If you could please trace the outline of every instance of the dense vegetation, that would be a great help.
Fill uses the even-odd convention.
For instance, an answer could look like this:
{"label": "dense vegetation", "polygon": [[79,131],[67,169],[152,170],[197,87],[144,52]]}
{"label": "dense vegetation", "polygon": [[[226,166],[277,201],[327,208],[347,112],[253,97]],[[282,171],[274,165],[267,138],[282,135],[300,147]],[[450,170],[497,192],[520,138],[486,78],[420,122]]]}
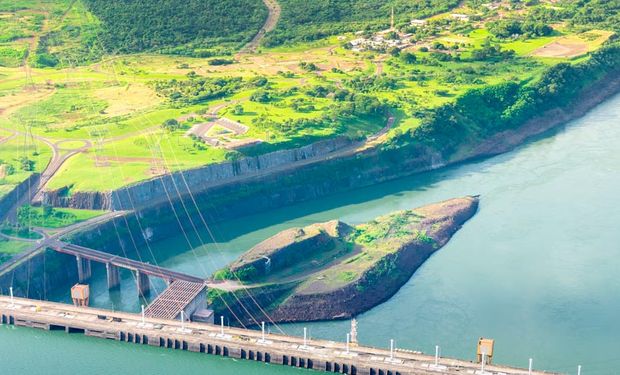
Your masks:
{"label": "dense vegetation", "polygon": [[516,127],[549,109],[563,107],[572,104],[579,94],[589,83],[620,70],[618,63],[620,59],[620,45],[613,44],[593,54],[589,60],[579,64],[560,63],[548,69],[540,80],[533,83],[525,82],[520,83],[508,82],[471,90],[461,96],[454,102],[442,106],[427,116],[418,128],[398,138],[430,147],[441,152],[444,156],[448,157],[457,150],[460,145],[469,140],[486,138],[496,133]]}
{"label": "dense vegetation", "polygon": [[21,228],[35,227],[54,228],[58,228],[63,227],[98,216],[101,212],[96,211],[64,209],[54,208],[50,206],[34,207],[28,205],[18,208],[18,220]]}
{"label": "dense vegetation", "polygon": [[196,104],[235,93],[241,86],[242,82],[242,78],[207,78],[190,73],[187,80],[181,80],[157,81],[152,84],[158,94],[169,99],[173,102],[179,104]]}
{"label": "dense vegetation", "polygon": [[104,32],[101,39],[107,52],[121,52],[125,53],[152,50],[157,50],[174,53],[210,55],[208,49],[218,45],[229,43],[237,45],[251,38],[261,27],[267,15],[267,10],[261,0],[190,0],[184,1],[164,0],[85,0],[90,10],[102,21]]}
{"label": "dense vegetation", "polygon": [[280,0],[282,8],[282,16],[277,28],[268,37],[265,43],[268,47],[287,43],[316,40],[339,33],[367,29],[377,29],[389,27],[391,8],[394,7],[396,21],[400,24],[407,23],[414,17],[422,18],[446,11],[459,4],[460,0],[399,0],[387,2],[383,0]]}

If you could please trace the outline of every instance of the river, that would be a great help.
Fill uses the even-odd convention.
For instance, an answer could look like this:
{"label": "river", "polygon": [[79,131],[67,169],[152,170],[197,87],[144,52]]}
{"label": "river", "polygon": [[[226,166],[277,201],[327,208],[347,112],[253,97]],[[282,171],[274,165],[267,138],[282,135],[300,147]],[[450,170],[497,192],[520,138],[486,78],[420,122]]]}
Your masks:
{"label": "river", "polygon": [[[437,344],[445,356],[473,359],[477,337],[484,336],[496,339],[496,362],[526,367],[530,356],[534,359],[534,368],[575,373],[578,364],[583,365],[583,374],[608,374],[618,372],[620,333],[620,223],[620,96],[615,96],[584,117],[547,136],[534,140],[512,152],[488,159],[449,168],[211,226],[218,245],[208,244],[191,250],[184,236],[169,239],[142,250],[143,254],[152,252],[159,265],[198,275],[205,275],[222,266],[253,245],[285,228],[336,219],[355,224],[395,210],[410,208],[457,196],[479,194],[482,202],[478,214],[463,227],[444,248],[431,257],[393,298],[359,317],[359,339],[364,344],[387,347],[391,338],[395,338],[397,346],[432,353]],[[0,326],[0,374],[61,374],[82,372],[92,374],[135,374],[139,372],[159,374],[195,373],[230,374],[295,374],[302,370],[120,343],[64,334]],[[140,303],[128,274],[123,274],[122,291],[110,295],[105,287],[104,273],[98,269],[92,287],[95,306],[137,311]],[[299,334],[305,325],[313,337],[343,340],[349,328],[349,321],[287,325],[282,327],[287,333]],[[200,242],[194,232],[189,241]],[[204,241],[209,235],[203,230],[201,236]],[[54,299],[67,300],[64,293]]]}

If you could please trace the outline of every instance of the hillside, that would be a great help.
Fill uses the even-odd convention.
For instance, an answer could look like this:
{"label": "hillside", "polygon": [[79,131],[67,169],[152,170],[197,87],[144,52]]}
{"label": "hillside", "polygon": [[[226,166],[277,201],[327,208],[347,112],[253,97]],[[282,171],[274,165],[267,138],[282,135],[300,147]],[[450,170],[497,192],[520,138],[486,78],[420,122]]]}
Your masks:
{"label": "hillside", "polygon": [[[447,163],[468,154],[499,133],[518,129],[525,122],[549,110],[571,106],[589,86],[613,76],[618,69],[618,1],[470,1],[456,2],[447,0],[378,2],[374,0],[314,1],[279,0],[281,9],[275,31],[267,33],[265,43],[279,45],[234,53],[259,30],[268,17],[263,1],[206,1],[182,3],[162,0],[136,1],[61,0],[54,2],[33,0],[18,7],[0,0],[0,23],[5,31],[0,38],[0,142],[5,146],[0,152],[0,194],[5,194],[30,175],[45,169],[54,144],[61,143],[63,151],[76,153],[54,172],[43,194],[44,203],[99,209],[123,188],[135,188],[140,199],[166,199],[156,195],[157,178],[172,173],[196,171],[198,187],[245,173],[311,158],[322,161],[327,148],[331,158],[364,152],[393,153],[395,160],[423,159],[432,154]],[[320,141],[337,147],[317,148],[323,152],[306,152]],[[395,12],[395,30],[387,30],[392,6]]]}
{"label": "hillside", "polygon": [[268,35],[265,45],[270,46],[316,40],[339,33],[361,30],[377,30],[389,27],[392,7],[395,14],[395,21],[399,26],[408,23],[411,18],[423,18],[447,11],[462,2],[458,0],[399,0],[387,2],[380,0],[317,0],[313,1],[295,0],[280,0],[282,11],[281,21],[275,31]]}
{"label": "hillside", "polygon": [[259,30],[268,14],[262,0],[189,0],[185,1],[165,0],[84,0],[90,11],[101,20],[103,31],[101,37],[105,50],[109,53],[128,53],[152,50],[199,55],[210,54],[204,50],[215,48],[219,49],[229,44],[237,47],[252,38]]}

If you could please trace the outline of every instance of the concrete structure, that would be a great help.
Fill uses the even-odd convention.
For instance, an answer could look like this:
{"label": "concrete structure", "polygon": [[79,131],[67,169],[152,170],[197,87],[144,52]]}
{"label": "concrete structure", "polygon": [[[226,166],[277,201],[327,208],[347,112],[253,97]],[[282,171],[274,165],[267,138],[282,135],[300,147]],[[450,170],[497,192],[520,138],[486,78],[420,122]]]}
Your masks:
{"label": "concrete structure", "polygon": [[194,283],[180,280],[174,282],[151,303],[145,311],[145,316],[150,318],[169,319],[175,320],[180,318],[182,310],[184,314],[184,319],[188,320],[196,312],[200,310],[206,310],[207,306],[207,287],[205,283]]}
{"label": "concrete structure", "polygon": [[[179,321],[147,318],[143,321],[140,315],[88,308],[80,308],[62,304],[0,296],[0,323],[51,330],[63,330],[69,333],[80,333],[90,336],[148,345],[217,355],[331,372],[359,375],[422,375],[442,373],[451,375],[464,374],[480,374],[480,366],[471,362],[423,355],[404,350],[395,349],[392,353],[388,350],[361,346],[351,347],[349,351],[344,343],[319,340],[307,340],[304,345],[304,338],[270,334],[263,339],[261,332],[243,329],[223,328],[211,324],[183,323]],[[484,375],[542,375],[547,373],[507,367],[489,365],[484,368]]]}
{"label": "concrete structure", "polygon": [[123,268],[128,269],[134,272],[137,284],[137,288],[140,295],[148,295],[150,292],[150,285],[149,276],[159,277],[163,279],[169,284],[176,280],[181,280],[191,283],[204,284],[204,280],[198,277],[193,276],[170,270],[157,266],[99,251],[76,245],[71,244],[56,240],[50,240],[46,242],[46,246],[53,250],[58,252],[75,256],[77,261],[78,277],[80,284],[86,281],[92,276],[91,265],[91,261],[99,262],[106,265],[108,286],[111,289],[116,288],[120,285],[119,268]]}

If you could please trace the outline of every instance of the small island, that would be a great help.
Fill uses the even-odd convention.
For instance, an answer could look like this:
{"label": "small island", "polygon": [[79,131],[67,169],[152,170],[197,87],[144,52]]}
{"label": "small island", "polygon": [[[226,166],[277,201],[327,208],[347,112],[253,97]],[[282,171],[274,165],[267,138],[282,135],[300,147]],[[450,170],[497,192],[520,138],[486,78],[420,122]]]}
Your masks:
{"label": "small island", "polygon": [[351,318],[387,300],[397,292],[429,257],[447,243],[455,232],[477,212],[479,198],[475,196],[466,196],[428,205],[411,210],[398,211],[378,218],[370,222],[354,226],[336,220],[283,231],[255,246],[226,267],[214,274],[209,294],[211,306],[217,314],[229,317],[232,324],[258,324],[258,320],[281,322],[313,321]]}

